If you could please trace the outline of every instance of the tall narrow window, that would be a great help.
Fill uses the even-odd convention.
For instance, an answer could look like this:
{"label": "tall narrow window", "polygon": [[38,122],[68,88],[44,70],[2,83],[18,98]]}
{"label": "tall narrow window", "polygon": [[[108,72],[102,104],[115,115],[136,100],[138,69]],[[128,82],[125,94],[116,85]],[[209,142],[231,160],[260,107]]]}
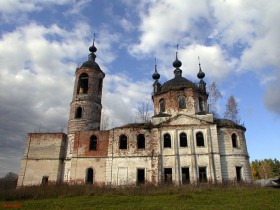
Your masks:
{"label": "tall narrow window", "polygon": [[92,168],[88,168],[86,172],[86,183],[89,184],[93,184],[93,169]]}
{"label": "tall narrow window", "polygon": [[164,148],[171,148],[171,138],[169,134],[165,134],[164,137]]}
{"label": "tall narrow window", "polygon": [[241,170],[242,172],[242,167],[236,167],[236,178],[237,182],[238,182],[242,181],[242,177]]}
{"label": "tall narrow window", "polygon": [[96,151],[97,149],[97,138],[94,134],[94,136],[91,136],[90,141],[89,150],[91,150]]}
{"label": "tall narrow window", "polygon": [[127,149],[127,137],[125,135],[121,135],[119,139],[119,149]]}
{"label": "tall narrow window", "polygon": [[87,74],[85,73],[83,73],[79,76],[78,87],[77,93],[80,94],[87,94],[88,90],[88,80],[89,78]]}
{"label": "tall narrow window", "polygon": [[164,168],[164,181],[167,183],[172,183],[172,168]]}
{"label": "tall narrow window", "polygon": [[204,140],[203,133],[202,132],[198,132],[197,134],[196,132],[196,138],[197,146],[200,147],[204,147]]}
{"label": "tall narrow window", "polygon": [[139,134],[137,137],[137,149],[145,149],[145,138],[144,134]]}
{"label": "tall narrow window", "polygon": [[102,91],[102,86],[103,80],[101,79],[99,79],[98,91],[99,95]]}
{"label": "tall narrow window", "polygon": [[161,99],[160,99],[159,104],[160,108],[159,106],[160,110],[160,113],[165,112],[165,102],[163,98]]}
{"label": "tall narrow window", "polygon": [[233,133],[231,137],[232,141],[232,146],[235,148],[237,148],[237,137],[235,133],[234,134]]}
{"label": "tall narrow window", "polygon": [[178,97],[179,108],[183,109],[186,108],[185,98],[186,97],[182,95]]}
{"label": "tall narrow window", "polygon": [[181,133],[180,136],[180,147],[187,147],[188,146],[187,143],[187,137],[186,133]]}
{"label": "tall narrow window", "polygon": [[200,111],[204,111],[203,100],[200,96],[199,98],[199,109]]}
{"label": "tall narrow window", "polygon": [[79,107],[76,109],[75,118],[81,118],[82,116],[82,107]]}
{"label": "tall narrow window", "polygon": [[182,183],[185,184],[190,183],[190,177],[189,168],[188,167],[180,169],[182,170]]}
{"label": "tall narrow window", "polygon": [[206,167],[199,167],[199,181],[202,182],[207,182],[207,178]]}

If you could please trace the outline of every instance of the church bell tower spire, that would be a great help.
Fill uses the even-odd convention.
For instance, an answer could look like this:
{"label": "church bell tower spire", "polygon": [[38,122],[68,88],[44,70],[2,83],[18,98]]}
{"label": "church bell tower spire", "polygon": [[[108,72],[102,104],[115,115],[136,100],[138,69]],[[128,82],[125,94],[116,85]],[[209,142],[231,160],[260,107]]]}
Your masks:
{"label": "church bell tower spire", "polygon": [[95,39],[94,37],[93,44],[89,48],[90,53],[87,60],[80,67],[76,69],[76,75],[73,94],[73,98],[70,107],[70,113],[68,127],[68,134],[73,134],[77,131],[98,130],[100,129],[100,124],[102,105],[101,103],[102,93],[103,80],[105,76],[104,72],[100,68],[98,64],[95,61],[96,56],[95,53],[97,49],[94,44]]}

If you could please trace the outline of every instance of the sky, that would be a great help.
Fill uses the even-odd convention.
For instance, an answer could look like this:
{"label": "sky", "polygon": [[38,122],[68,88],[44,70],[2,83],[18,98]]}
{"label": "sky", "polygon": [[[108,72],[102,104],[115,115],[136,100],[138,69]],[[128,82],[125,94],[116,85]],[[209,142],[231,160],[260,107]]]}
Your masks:
{"label": "sky", "polygon": [[70,105],[72,98],[76,68],[86,61],[89,53],[88,48],[91,44],[95,32],[96,61],[105,73],[102,102],[104,110],[109,117],[111,128],[135,121],[137,107],[144,100],[149,100],[151,96],[153,80],[151,76],[154,72],[155,58],[157,59],[157,69],[161,76],[160,80],[161,84],[174,77],[172,64],[175,59],[176,47],[178,43],[178,57],[182,62],[183,76],[192,81],[197,82],[198,60],[199,55],[202,69],[206,73],[205,81],[208,85],[215,81],[223,97],[217,103],[219,115],[223,117],[228,98],[232,95],[237,99],[241,121],[247,128],[246,134],[247,144],[250,160],[271,158],[280,160],[280,137],[276,131],[280,131],[280,48],[279,44],[280,38],[280,1],[276,0],[116,0],[6,0],[0,2],[0,164],[0,177],[9,172],[19,173],[19,166],[25,147],[27,132],[66,132]]}

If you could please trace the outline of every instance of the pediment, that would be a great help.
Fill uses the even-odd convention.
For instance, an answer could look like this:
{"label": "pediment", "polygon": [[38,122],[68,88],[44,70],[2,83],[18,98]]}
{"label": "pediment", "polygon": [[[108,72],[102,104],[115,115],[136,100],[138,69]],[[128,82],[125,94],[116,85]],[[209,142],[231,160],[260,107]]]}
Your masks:
{"label": "pediment", "polygon": [[181,114],[171,118],[163,123],[165,125],[204,125],[211,124],[211,123],[204,120],[198,118],[194,116],[185,115]]}

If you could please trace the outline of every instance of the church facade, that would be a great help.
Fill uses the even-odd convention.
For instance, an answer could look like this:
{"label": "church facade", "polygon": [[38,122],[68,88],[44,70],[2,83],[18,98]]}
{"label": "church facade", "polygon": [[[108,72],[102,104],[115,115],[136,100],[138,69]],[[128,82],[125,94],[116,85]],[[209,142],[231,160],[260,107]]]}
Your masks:
{"label": "church facade", "polygon": [[195,84],[182,76],[181,64],[176,55],[176,59],[173,63],[174,71],[174,78],[162,84],[159,82],[160,76],[155,66],[152,100],[154,105],[154,113],[151,122],[129,124],[107,130],[100,130],[100,125],[102,105],[102,92],[104,73],[95,61],[97,48],[93,44],[89,49],[90,53],[87,61],[77,68],[72,101],[70,105],[70,110],[67,134],[61,133],[29,133],[27,138],[25,151],[20,166],[18,186],[36,185],[48,182],[58,182],[99,184],[112,185],[121,185],[147,183],[156,184],[165,182],[179,184],[205,182],[218,183],[228,181],[242,181],[251,182],[252,178],[245,136],[246,128],[226,119],[214,119],[213,115],[208,110],[206,84],[203,79],[205,76],[200,67],[197,76],[200,84]]}

